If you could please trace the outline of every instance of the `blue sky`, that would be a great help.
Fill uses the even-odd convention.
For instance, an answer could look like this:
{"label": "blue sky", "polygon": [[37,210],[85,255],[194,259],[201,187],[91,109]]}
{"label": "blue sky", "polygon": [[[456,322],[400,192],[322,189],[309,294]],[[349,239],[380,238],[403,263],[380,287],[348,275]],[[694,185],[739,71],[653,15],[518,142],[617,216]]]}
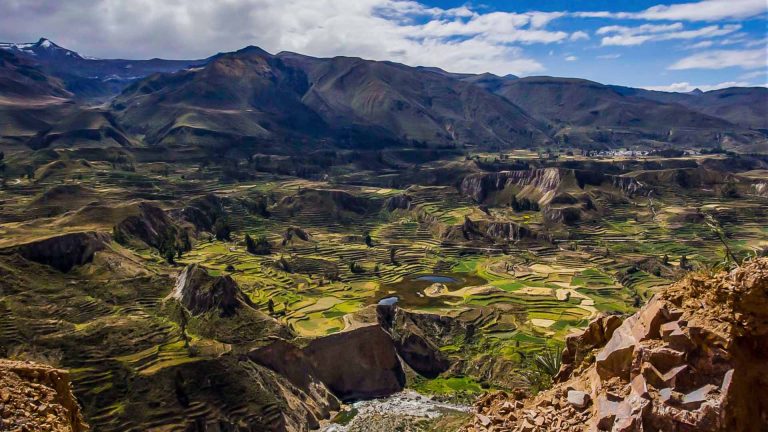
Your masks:
{"label": "blue sky", "polygon": [[[584,78],[606,83],[657,88],[668,90],[688,91],[695,87],[710,88],[734,85],[766,85],[768,81],[768,67],[766,59],[768,24],[766,16],[768,2],[731,0],[727,2],[708,2],[641,0],[610,1],[604,0],[553,0],[541,1],[523,0],[470,2],[450,0],[423,0],[424,5],[446,9],[466,7],[481,14],[501,13],[569,12],[552,20],[545,27],[548,31],[584,32],[587,37],[570,38],[555,42],[530,43],[523,47],[524,55],[533,58],[544,67],[543,71],[530,73]],[[655,7],[669,12],[667,17],[660,13],[629,17],[608,15],[600,17],[578,16],[579,12],[641,13]],[[732,61],[720,61],[720,56],[726,57]],[[675,12],[675,4],[683,7]]]}
{"label": "blue sky", "polygon": [[606,83],[687,92],[696,87],[706,90],[728,86],[765,85],[768,81],[766,61],[768,0],[588,0],[491,0],[472,2],[449,0],[226,0],[3,0],[3,12],[0,16],[0,41],[18,42],[33,41],[42,36],[85,55],[106,58],[203,58],[217,52],[230,51],[254,44],[274,53],[284,50],[325,57],[344,55],[400,62],[410,65],[436,66],[451,71],[460,72],[579,77]]}

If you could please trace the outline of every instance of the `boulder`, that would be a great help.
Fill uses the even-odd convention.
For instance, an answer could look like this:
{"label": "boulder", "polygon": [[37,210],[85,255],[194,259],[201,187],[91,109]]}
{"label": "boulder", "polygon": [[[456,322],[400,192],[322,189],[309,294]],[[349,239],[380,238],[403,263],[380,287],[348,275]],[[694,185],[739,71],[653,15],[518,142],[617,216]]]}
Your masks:
{"label": "boulder", "polygon": [[574,390],[570,390],[567,394],[567,399],[568,403],[578,409],[586,408],[590,401],[590,395],[582,391]]}
{"label": "boulder", "polygon": [[602,379],[608,379],[612,377],[617,377],[628,380],[633,358],[633,354],[637,341],[632,333],[631,324],[627,320],[614,332],[612,337],[603,349],[596,355],[596,363],[597,371]]}
{"label": "boulder", "polygon": [[638,313],[627,319],[617,328],[604,348],[596,356],[597,371],[603,379],[618,377],[628,381],[634,351],[637,344],[643,341],[660,337],[660,327],[667,321],[669,316],[665,303],[655,295]]}

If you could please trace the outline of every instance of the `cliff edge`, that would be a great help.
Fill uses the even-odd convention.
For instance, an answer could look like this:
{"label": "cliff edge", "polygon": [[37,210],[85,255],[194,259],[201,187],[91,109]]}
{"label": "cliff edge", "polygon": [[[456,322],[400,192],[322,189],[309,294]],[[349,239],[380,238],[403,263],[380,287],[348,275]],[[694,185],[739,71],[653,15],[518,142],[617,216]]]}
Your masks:
{"label": "cliff edge", "polygon": [[5,431],[81,432],[89,430],[82,417],[79,406],[72,392],[69,376],[66,371],[36,363],[0,359],[0,430]]}
{"label": "cliff edge", "polygon": [[552,388],[531,398],[517,398],[502,392],[485,395],[476,402],[474,421],[463,428],[463,432],[498,431],[610,431],[616,432],[651,431],[679,432],[696,431],[720,431],[739,432],[764,431],[768,425],[768,305],[768,259],[762,258],[751,261],[732,271],[714,275],[692,274],[656,295],[638,312],[621,322],[614,316],[596,318],[583,333],[568,336],[563,354],[563,365]]}

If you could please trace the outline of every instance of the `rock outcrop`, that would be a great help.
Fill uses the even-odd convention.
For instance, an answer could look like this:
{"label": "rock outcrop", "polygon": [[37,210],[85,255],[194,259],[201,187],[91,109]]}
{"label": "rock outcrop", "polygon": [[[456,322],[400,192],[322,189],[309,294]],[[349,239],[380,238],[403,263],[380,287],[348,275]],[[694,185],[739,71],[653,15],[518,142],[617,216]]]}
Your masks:
{"label": "rock outcrop", "polygon": [[459,241],[477,241],[493,243],[503,243],[519,241],[525,239],[537,239],[548,240],[549,236],[543,233],[537,232],[529,227],[515,222],[505,221],[481,220],[473,220],[466,216],[464,222],[459,225],[453,225],[445,227],[439,226],[442,229],[439,235],[440,240]]}
{"label": "rock outcrop", "polygon": [[198,232],[203,231],[212,232],[217,219],[225,217],[224,203],[221,198],[213,194],[207,194],[207,195],[191,200],[187,206],[173,212],[173,216],[181,220],[187,221],[193,225]]}
{"label": "rock outcrop", "polygon": [[409,195],[405,194],[399,194],[401,195],[396,195],[389,198],[384,202],[384,207],[388,212],[392,212],[396,210],[410,210],[412,206],[412,199]]}
{"label": "rock outcrop", "polygon": [[371,199],[354,195],[342,190],[326,189],[303,189],[294,195],[284,197],[277,205],[278,210],[292,215],[300,213],[306,209],[321,210],[337,217],[343,214],[348,215],[362,215],[380,210],[382,204],[382,200]]}
{"label": "rock outcrop", "polygon": [[586,186],[595,186],[606,185],[617,189],[624,193],[629,195],[639,192],[643,189],[642,184],[633,178],[604,174],[598,171],[557,168],[541,168],[537,169],[508,171],[472,174],[465,177],[458,186],[459,192],[479,203],[487,203],[494,200],[496,204],[508,204],[512,196],[537,202],[541,207],[549,204],[564,192],[571,191],[584,190]]}
{"label": "rock outcrop", "polygon": [[114,229],[117,236],[124,238],[137,239],[149,246],[156,248],[161,248],[165,243],[169,243],[175,246],[179,241],[180,228],[176,224],[164,210],[150,203],[143,202],[138,205],[138,214],[127,217],[116,225]]}
{"label": "rock outcrop", "polygon": [[420,313],[407,311],[396,306],[382,304],[377,306],[378,322],[389,334],[394,342],[398,355],[416,372],[428,378],[433,378],[449,369],[451,365],[450,361],[440,350],[435,341],[443,335],[454,334],[461,331],[455,320],[449,317],[432,314]]}
{"label": "rock outcrop", "polygon": [[72,392],[70,380],[67,371],[36,363],[0,359],[0,431],[39,431],[62,432],[80,432],[90,430],[84,421],[78,404]]}
{"label": "rock outcrop", "polygon": [[190,264],[182,271],[178,277],[176,285],[170,296],[178,301],[195,316],[213,311],[217,311],[220,316],[224,317],[233,316],[240,307],[254,307],[253,303],[240,289],[235,281],[229,276],[210,276],[205,268],[196,264]]}
{"label": "rock outcrop", "polygon": [[316,387],[319,382],[328,388],[337,397],[342,400],[368,399],[390,395],[403,389],[405,384],[405,376],[391,337],[376,324],[315,339],[302,348],[282,340],[276,340],[267,346],[253,350],[248,355],[250,359],[281,374],[299,388],[323,392]]}
{"label": "rock outcrop", "polygon": [[642,431],[720,431],[739,432],[764,431],[768,421],[768,398],[763,396],[768,385],[768,282],[768,259],[760,258],[730,272],[712,276],[692,275],[656,295],[647,305],[619,325],[616,317],[601,317],[592,322],[584,333],[568,337],[563,357],[563,366],[553,388],[527,400],[517,400],[501,392],[488,395],[477,401],[475,421],[465,431],[511,430],[516,431],[610,431],[619,432]]}
{"label": "rock outcrop", "polygon": [[85,264],[92,261],[95,253],[106,248],[110,238],[108,234],[93,232],[79,232],[66,234],[35,241],[5,250],[3,252],[17,253],[29,260],[53,267],[63,272],[67,272],[76,266]]}

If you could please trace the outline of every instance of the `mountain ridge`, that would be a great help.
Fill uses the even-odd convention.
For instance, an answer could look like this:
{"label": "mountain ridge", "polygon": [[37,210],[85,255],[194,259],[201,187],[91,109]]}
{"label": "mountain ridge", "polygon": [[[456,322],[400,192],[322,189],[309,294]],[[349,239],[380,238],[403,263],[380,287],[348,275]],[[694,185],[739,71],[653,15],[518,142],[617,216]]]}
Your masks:
{"label": "mountain ridge", "polygon": [[[32,74],[41,76],[35,84],[20,78],[7,81],[0,95],[41,93],[80,105],[109,102],[105,107],[134,138],[122,141],[144,141],[148,146],[185,144],[200,149],[216,147],[250,149],[260,148],[269,153],[293,152],[307,145],[365,149],[410,146],[445,148],[539,148],[553,145],[595,149],[636,146],[653,149],[674,146],[760,150],[766,143],[768,89],[754,88],[725,89],[697,94],[667,93],[604,84],[577,78],[455,73],[436,68],[342,56],[321,58],[285,51],[274,55],[254,45],[233,52],[219,53],[202,60],[113,60],[88,58],[43,38],[34,43],[1,45],[1,54],[19,59]],[[50,82],[54,87],[41,89],[38,82]],[[12,75],[7,64],[1,74]],[[45,128],[33,129],[36,134],[45,133]]]}

